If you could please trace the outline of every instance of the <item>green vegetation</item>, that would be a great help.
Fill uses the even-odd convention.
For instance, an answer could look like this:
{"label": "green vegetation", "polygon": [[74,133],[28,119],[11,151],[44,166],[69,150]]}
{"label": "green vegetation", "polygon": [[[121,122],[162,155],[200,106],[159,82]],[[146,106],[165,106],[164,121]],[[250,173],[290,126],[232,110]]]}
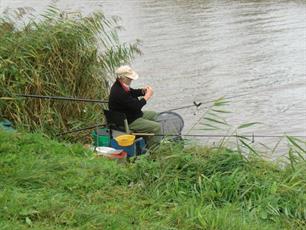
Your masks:
{"label": "green vegetation", "polygon": [[[137,44],[121,44],[117,36],[118,22],[116,18],[106,18],[100,11],[84,18],[80,15],[69,17],[52,6],[38,18],[32,18],[23,24],[9,17],[0,19],[0,118],[8,118],[23,129],[39,131],[44,134],[30,134],[0,130],[0,229],[7,229],[99,229],[261,229],[306,229],[306,181],[305,142],[291,137],[287,137],[289,145],[288,160],[284,162],[268,162],[263,160],[247,138],[240,135],[237,139],[237,151],[226,148],[226,139],[222,140],[220,146],[208,148],[195,146],[185,147],[169,143],[162,144],[149,155],[142,156],[132,163],[118,163],[104,158],[96,158],[93,152],[85,148],[80,144],[61,143],[49,138],[58,132],[89,125],[102,119],[100,105],[64,102],[16,99],[14,93],[50,95],[98,99],[106,99],[108,92],[108,79],[112,77],[113,69],[121,63],[130,61],[139,52]],[[221,128],[230,129],[223,115],[230,112],[221,107],[229,103],[220,97],[195,124],[192,129],[199,124],[203,130],[215,131]],[[243,124],[229,132],[237,134],[241,130],[257,123]],[[78,137],[70,135],[70,140]]]}
{"label": "green vegetation", "polygon": [[64,96],[94,99],[107,99],[108,91],[107,80],[112,77],[112,70],[121,63],[129,62],[135,55],[140,53],[137,40],[134,44],[120,44],[117,34],[119,27],[117,18],[107,18],[99,11],[85,17],[78,15],[71,17],[53,7],[49,7],[47,11],[36,18],[7,16],[0,19],[0,118],[6,118],[12,121],[17,125],[28,130],[39,130],[47,134],[51,135],[74,128],[85,127],[89,126],[96,122],[102,123],[101,105],[52,101],[32,99],[11,100],[15,94],[30,94]]}
{"label": "green vegetation", "polygon": [[121,164],[102,158],[95,158],[92,152],[83,148],[80,144],[75,145],[57,142],[39,134],[23,134],[0,131],[0,229],[25,229],[29,227],[38,229],[197,229],[306,229],[306,173],[305,150],[297,140],[291,138],[289,141],[292,145],[288,165],[266,162],[254,154],[249,154],[247,158],[239,152],[223,148],[213,148],[193,147],[182,149],[175,145],[164,144],[150,155],[142,157],[134,163]]}

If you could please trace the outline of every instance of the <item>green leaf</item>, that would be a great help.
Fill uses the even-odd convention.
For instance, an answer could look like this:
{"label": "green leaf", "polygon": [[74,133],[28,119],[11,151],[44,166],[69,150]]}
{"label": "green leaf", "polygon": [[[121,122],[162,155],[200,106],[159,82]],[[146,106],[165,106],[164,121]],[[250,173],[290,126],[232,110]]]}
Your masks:
{"label": "green leaf", "polygon": [[259,154],[253,149],[255,148],[252,147],[244,141],[241,139],[239,139],[242,144],[246,147],[252,152],[257,155]]}
{"label": "green leaf", "polygon": [[30,218],[28,217],[26,217],[25,220],[27,224],[31,226],[32,224],[32,222]]}
{"label": "green leaf", "polygon": [[[304,149],[298,144],[297,143],[294,139],[293,137],[287,136],[287,138],[291,144],[300,150],[304,153],[306,153],[306,150]],[[303,156],[299,156],[303,159],[305,158]]]}
{"label": "green leaf", "polygon": [[212,128],[216,130],[221,129],[219,127],[209,124],[205,124],[203,125],[211,128]]}
{"label": "green leaf", "polygon": [[244,139],[250,141],[252,140],[248,137],[243,136],[239,135],[236,136],[240,139]]}
{"label": "green leaf", "polygon": [[227,102],[219,101],[221,102],[214,102],[213,106],[214,105],[215,106],[221,106],[226,105],[229,103]]}
{"label": "green leaf", "polygon": [[34,215],[39,213],[39,211],[31,209],[30,210],[26,209],[25,209],[23,210],[19,213],[19,214],[23,216],[25,216]]}
{"label": "green leaf", "polygon": [[228,125],[226,122],[217,120],[212,118],[207,117],[203,118],[209,121],[221,124]]}
{"label": "green leaf", "polygon": [[268,218],[268,214],[267,211],[263,210],[261,210],[260,215],[261,218],[265,220],[266,219]]}
{"label": "green leaf", "polygon": [[16,98],[6,97],[0,97],[0,100],[14,100]]}
{"label": "green leaf", "polygon": [[218,129],[212,128],[202,128],[197,130],[211,131],[216,131]]}
{"label": "green leaf", "polygon": [[212,109],[212,111],[220,113],[232,113],[232,112],[224,110]]}
{"label": "green leaf", "polygon": [[251,123],[246,123],[239,126],[238,129],[246,128],[252,126],[256,124],[261,124],[258,122],[253,122]]}
{"label": "green leaf", "polygon": [[222,98],[220,98],[214,101],[213,107],[214,106],[221,106],[225,105],[229,103],[229,101],[226,101],[223,96]]}

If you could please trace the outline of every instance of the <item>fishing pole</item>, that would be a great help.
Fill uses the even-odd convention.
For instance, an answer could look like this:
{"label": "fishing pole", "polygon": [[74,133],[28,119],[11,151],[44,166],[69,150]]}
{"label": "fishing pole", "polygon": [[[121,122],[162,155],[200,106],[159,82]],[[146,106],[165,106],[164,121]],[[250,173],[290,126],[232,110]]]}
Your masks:
{"label": "fishing pole", "polygon": [[[172,109],[164,111],[166,112],[170,112],[183,109],[192,107],[196,106],[196,108],[200,107],[203,103],[199,102],[201,103],[198,103],[195,101],[194,100],[192,105],[188,105]],[[205,104],[207,103],[209,102],[205,102]]]}
{"label": "fishing pole", "polygon": [[94,103],[102,103],[100,104],[108,103],[108,101],[98,100],[91,99],[75,98],[71,97],[55,96],[49,96],[39,95],[21,94],[16,94],[17,97],[34,98],[40,99],[55,100],[75,101],[81,102]]}
{"label": "fishing pole", "polygon": [[[17,97],[32,98],[42,99],[53,100],[59,100],[74,101],[92,103],[97,103],[106,104],[109,102],[107,101],[93,99],[75,98],[71,97],[55,96],[36,95],[30,94],[16,94]],[[207,104],[215,101],[217,100],[208,100],[210,101],[203,102],[199,102],[193,101],[193,104],[175,108],[168,110],[165,111],[167,112],[174,111],[183,109],[193,107],[199,108],[202,104]],[[244,94],[242,95],[238,95],[230,97],[226,97],[223,99],[229,99],[244,96],[248,94]]]}
{"label": "fishing pole", "polygon": [[[41,95],[21,94],[16,94],[17,97],[34,98],[52,100],[59,100],[74,101],[92,103],[102,103],[100,104],[108,103],[108,101],[89,99],[77,98],[58,96],[47,96]],[[237,135],[213,135],[191,134],[182,134],[180,135],[166,135],[169,136],[176,136],[195,137],[240,137]],[[172,109],[165,111],[168,112],[183,109],[193,107],[199,108],[201,105],[210,103],[215,101],[217,100],[209,100],[211,101],[203,102],[199,102],[193,101],[193,104]],[[98,125],[92,126],[74,130],[72,130],[62,133],[57,134],[56,136],[60,136],[71,133],[76,132],[87,130],[99,127],[103,127],[106,125],[104,124],[100,124]],[[272,138],[279,138],[284,136],[278,135],[257,135],[245,136],[245,135],[242,137],[250,137],[255,138],[253,137]],[[249,94],[245,94],[241,95],[237,95],[229,97],[225,97],[224,99],[231,99],[247,95]],[[306,136],[293,136],[291,137],[301,138],[305,138]],[[154,135],[157,136],[166,136],[164,135]]]}
{"label": "fishing pole", "polygon": [[56,134],[56,136],[61,136],[72,133],[77,132],[85,131],[88,130],[100,127],[104,127],[107,125],[105,124],[96,124],[96,125],[88,127],[78,129],[74,129],[66,132]]}
{"label": "fishing pole", "polygon": [[[199,102],[193,101],[193,104],[180,107],[175,108],[168,110],[165,111],[168,112],[184,109],[192,107],[196,106],[195,107],[198,109],[201,105],[211,103],[216,101],[216,98],[215,100],[211,100],[204,102]],[[224,97],[224,99],[230,99],[239,97],[248,95],[250,94],[242,94],[240,95],[231,96],[227,97]]]}

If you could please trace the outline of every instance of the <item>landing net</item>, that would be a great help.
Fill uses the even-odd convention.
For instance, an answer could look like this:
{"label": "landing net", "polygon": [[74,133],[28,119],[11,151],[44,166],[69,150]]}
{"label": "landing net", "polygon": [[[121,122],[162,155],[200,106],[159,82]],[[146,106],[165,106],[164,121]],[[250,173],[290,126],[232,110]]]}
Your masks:
{"label": "landing net", "polygon": [[168,111],[169,112],[163,112],[158,114],[156,120],[156,121],[160,123],[161,127],[161,132],[165,137],[169,136],[172,139],[178,139],[182,138],[180,137],[182,130],[184,126],[184,121],[182,117],[178,114],[177,113]]}

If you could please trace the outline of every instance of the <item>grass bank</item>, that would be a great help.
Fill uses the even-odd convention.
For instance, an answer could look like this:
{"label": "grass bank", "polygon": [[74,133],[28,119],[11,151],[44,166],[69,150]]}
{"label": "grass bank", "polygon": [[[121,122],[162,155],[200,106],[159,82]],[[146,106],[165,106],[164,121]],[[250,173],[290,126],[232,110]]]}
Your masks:
{"label": "grass bank", "polygon": [[279,229],[303,229],[306,225],[306,162],[300,157],[295,157],[291,164],[284,166],[265,161],[254,155],[243,157],[239,152],[226,149],[195,147],[183,150],[174,145],[163,145],[150,156],[144,156],[134,164],[120,164],[101,158],[94,158],[91,151],[84,149],[82,145],[76,144],[59,143],[39,134],[27,134],[0,132],[0,221],[1,229],[25,229],[29,227],[36,229],[69,229],[73,228],[88,229]]}

